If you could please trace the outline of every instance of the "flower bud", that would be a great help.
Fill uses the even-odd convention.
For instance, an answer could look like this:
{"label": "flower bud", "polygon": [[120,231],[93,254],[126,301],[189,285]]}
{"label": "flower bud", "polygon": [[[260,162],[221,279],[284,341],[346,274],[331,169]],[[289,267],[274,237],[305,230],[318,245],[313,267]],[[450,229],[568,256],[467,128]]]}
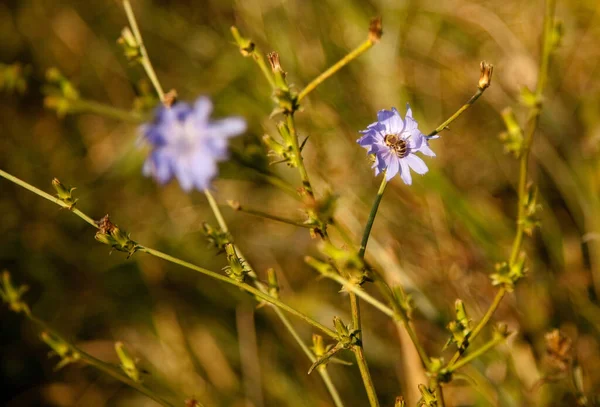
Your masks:
{"label": "flower bud", "polygon": [[398,396],[395,401],[394,407],[406,407],[406,403],[403,397],[402,396]]}
{"label": "flower bud", "polygon": [[319,358],[326,352],[322,336],[317,334],[313,334],[312,338],[313,342],[313,346],[312,349],[315,354],[316,357]]}
{"label": "flower bud", "polygon": [[375,17],[370,21],[369,32],[369,38],[370,42],[375,43],[379,42],[381,38],[383,33],[382,28],[382,18],[380,17]]}
{"label": "flower bud", "polygon": [[229,265],[224,268],[224,270],[229,277],[239,282],[243,282],[248,272],[243,262],[239,257],[236,252],[234,245],[231,243],[226,243],[224,247]]}
{"label": "flower bud", "polygon": [[18,287],[13,285],[9,271],[4,271],[1,276],[0,285],[0,299],[8,305],[12,311],[19,313],[23,312],[28,315],[30,312],[28,305],[22,299],[23,294],[28,291],[28,287],[24,285]]}
{"label": "flower bud", "polygon": [[140,45],[128,26],[122,29],[121,35],[116,42],[122,47],[124,54],[129,61],[133,62],[141,60],[142,56],[141,49]]}
{"label": "flower bud", "polygon": [[140,382],[140,374],[135,361],[125,347],[123,343],[119,341],[115,343],[115,350],[118,356],[121,363],[120,367],[127,375],[129,377],[136,382]]}
{"label": "flower bud", "polygon": [[484,90],[488,88],[491,84],[491,81],[493,72],[493,68],[494,68],[492,64],[489,64],[484,61],[483,60],[480,64],[481,73],[478,85],[479,89]]}

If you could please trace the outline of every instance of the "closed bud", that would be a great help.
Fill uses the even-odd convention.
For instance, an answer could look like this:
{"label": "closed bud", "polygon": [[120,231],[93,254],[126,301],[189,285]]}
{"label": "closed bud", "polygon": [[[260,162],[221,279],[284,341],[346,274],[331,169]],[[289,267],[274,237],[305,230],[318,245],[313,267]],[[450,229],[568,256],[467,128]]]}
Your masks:
{"label": "closed bud", "polygon": [[284,74],[284,72],[280,64],[279,54],[276,52],[272,52],[267,55],[267,57],[270,65],[273,72],[273,73],[278,74]]}
{"label": "closed bud", "polygon": [[370,21],[369,30],[369,40],[373,43],[378,43],[381,38],[383,33],[382,28],[382,18],[380,17],[375,17]]}
{"label": "closed bud", "polygon": [[130,61],[140,61],[142,58],[141,47],[137,40],[128,26],[122,29],[121,35],[116,42],[122,47],[125,57]]}
{"label": "closed bud", "polygon": [[232,26],[231,29],[232,34],[239,48],[241,54],[245,57],[251,56],[255,49],[255,45],[250,39],[242,37],[237,28],[238,27]]}
{"label": "closed bud", "polygon": [[345,340],[343,339],[349,338],[350,334],[348,328],[339,317],[335,316],[333,320],[335,329],[338,334],[340,338],[340,340]]}
{"label": "closed bud", "polygon": [[243,282],[248,272],[245,267],[242,260],[239,257],[236,252],[234,245],[230,243],[225,243],[224,247],[229,265],[224,268],[224,270],[229,277],[239,282]]}
{"label": "closed bud", "polygon": [[323,340],[322,336],[317,334],[313,334],[312,338],[313,342],[313,346],[312,349],[315,354],[317,358],[321,357],[326,351]]}
{"label": "closed bud", "polygon": [[45,331],[40,334],[40,337],[52,350],[49,355],[56,355],[60,357],[61,361],[55,366],[55,370],[58,370],[67,365],[74,362],[78,361],[81,357],[81,355],[71,347],[71,345],[58,336]]}
{"label": "closed bud", "polygon": [[120,368],[126,373],[128,377],[137,382],[141,381],[140,380],[140,375],[134,359],[127,350],[122,342],[115,342],[115,350],[118,356],[121,363]]}
{"label": "closed bud", "polygon": [[480,68],[481,72],[480,77],[478,84],[479,89],[484,90],[488,88],[491,84],[491,82],[493,71],[494,66],[484,61],[483,60],[480,64]]}
{"label": "closed bud", "polygon": [[231,238],[229,233],[222,231],[222,229],[212,227],[209,223],[203,222],[202,226],[204,234],[208,241],[210,246],[216,248],[220,254],[225,251],[225,245],[231,242]]}
{"label": "closed bud", "polygon": [[24,285],[20,286],[14,286],[11,280],[10,272],[3,270],[0,281],[0,299],[9,306],[11,310],[18,313],[23,312],[29,316],[30,311],[28,305],[22,299],[23,294],[28,291],[28,287]]}
{"label": "closed bud", "polygon": [[139,248],[139,247],[135,241],[131,240],[130,235],[120,229],[114,224],[111,221],[108,214],[95,223],[97,224],[99,231],[94,235],[96,240],[102,243],[110,246],[116,250],[128,253],[128,258],[136,252]]}
{"label": "closed bud", "polygon": [[403,397],[402,396],[398,396],[395,401],[394,407],[406,407],[406,403]]}

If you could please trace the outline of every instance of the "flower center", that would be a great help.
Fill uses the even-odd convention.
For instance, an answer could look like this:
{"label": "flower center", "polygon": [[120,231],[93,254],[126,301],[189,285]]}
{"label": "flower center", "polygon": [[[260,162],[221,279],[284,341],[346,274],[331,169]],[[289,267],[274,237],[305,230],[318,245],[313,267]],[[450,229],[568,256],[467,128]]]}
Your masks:
{"label": "flower center", "polygon": [[408,153],[408,145],[407,141],[401,138],[396,134],[389,134],[384,136],[384,140],[385,144],[400,158],[405,157]]}

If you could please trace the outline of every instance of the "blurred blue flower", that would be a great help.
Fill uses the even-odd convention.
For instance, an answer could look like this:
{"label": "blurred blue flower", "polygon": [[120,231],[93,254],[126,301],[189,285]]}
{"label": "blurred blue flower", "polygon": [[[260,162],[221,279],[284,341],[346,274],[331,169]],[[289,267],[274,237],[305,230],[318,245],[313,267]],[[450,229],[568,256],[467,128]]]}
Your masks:
{"label": "blurred blue flower", "polygon": [[195,188],[201,191],[209,187],[218,170],[217,163],[224,160],[228,157],[228,139],[236,136],[246,131],[246,121],[240,117],[233,117],[217,120],[211,120],[212,104],[209,98],[202,96],[196,100],[193,106],[183,102],[175,103],[170,109],[162,106],[157,109],[154,121],[141,126],[140,130],[143,140],[152,146],[152,150],[144,163],[143,172],[145,176],[151,176],[161,184],[167,183],[174,177],[178,179],[180,185],[186,192]]}
{"label": "blurred blue flower", "polygon": [[405,184],[410,185],[412,180],[409,168],[421,175],[427,172],[428,168],[423,160],[415,154],[419,152],[427,156],[435,157],[435,153],[430,149],[427,137],[418,130],[418,123],[413,119],[410,107],[407,103],[407,111],[404,121],[396,109],[378,111],[378,121],[369,125],[366,130],[359,131],[364,135],[357,140],[358,144],[367,149],[369,154],[373,154],[375,158],[373,166],[376,176],[385,170],[385,176],[388,181],[399,173]]}

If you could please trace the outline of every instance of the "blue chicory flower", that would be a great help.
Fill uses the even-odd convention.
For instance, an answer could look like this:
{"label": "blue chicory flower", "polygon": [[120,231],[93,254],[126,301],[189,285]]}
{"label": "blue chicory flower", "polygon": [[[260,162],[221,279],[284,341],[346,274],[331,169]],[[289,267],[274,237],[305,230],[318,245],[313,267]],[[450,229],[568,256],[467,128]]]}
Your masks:
{"label": "blue chicory flower", "polygon": [[418,124],[413,118],[410,106],[407,103],[407,111],[404,121],[396,109],[378,111],[378,121],[369,125],[366,130],[359,131],[364,135],[357,140],[358,144],[367,149],[369,154],[373,154],[375,158],[373,166],[376,175],[384,171],[387,182],[397,174],[400,175],[405,184],[411,185],[412,181],[410,170],[422,175],[427,172],[428,168],[423,160],[415,154],[419,152],[427,156],[435,157],[435,153],[430,149],[427,136],[419,131]]}
{"label": "blue chicory flower", "polygon": [[152,150],[144,164],[142,173],[146,176],[151,176],[161,184],[167,183],[174,177],[178,180],[181,187],[188,192],[194,188],[201,191],[210,187],[211,182],[216,175],[218,170],[217,163],[228,158],[228,139],[243,133],[246,129],[246,121],[240,117],[231,117],[218,120],[211,120],[212,103],[208,97],[200,96],[192,106],[184,102],[179,102],[168,108],[162,106],[157,109],[154,121],[140,127],[142,139],[152,146]]}

